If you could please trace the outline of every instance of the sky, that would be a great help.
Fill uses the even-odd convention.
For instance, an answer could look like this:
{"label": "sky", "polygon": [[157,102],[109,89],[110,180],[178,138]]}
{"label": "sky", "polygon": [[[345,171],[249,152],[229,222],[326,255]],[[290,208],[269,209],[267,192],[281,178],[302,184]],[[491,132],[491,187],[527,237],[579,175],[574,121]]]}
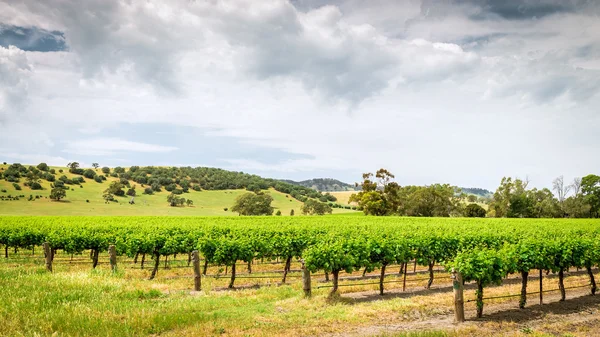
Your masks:
{"label": "sky", "polygon": [[600,171],[600,2],[592,0],[408,0],[404,1],[312,0],[195,0],[143,1],[88,0],[4,0],[0,2],[0,161],[62,165],[76,161],[88,166],[95,161],[102,166],[160,165],[179,166],[208,166],[294,180],[329,177],[352,183],[360,181],[362,172],[373,172],[382,167],[392,172],[401,185],[442,183],[495,190],[503,176],[529,178],[533,187],[551,187],[553,178],[564,175],[566,181]]}

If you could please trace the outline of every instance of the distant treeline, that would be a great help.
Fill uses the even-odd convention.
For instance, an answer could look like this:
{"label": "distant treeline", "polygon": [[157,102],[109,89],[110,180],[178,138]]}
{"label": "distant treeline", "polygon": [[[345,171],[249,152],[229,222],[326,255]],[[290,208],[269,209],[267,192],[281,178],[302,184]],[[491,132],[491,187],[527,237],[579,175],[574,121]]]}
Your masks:
{"label": "distant treeline", "polygon": [[[476,203],[466,204],[465,200],[472,202],[487,200],[466,195],[460,188],[446,184],[435,184],[427,186],[401,186],[392,180],[395,175],[384,169],[380,169],[375,174],[369,173],[363,174],[362,191],[352,195],[349,200],[358,204],[365,214],[375,215],[434,216],[442,217],[457,216],[481,217],[538,218],[595,218],[600,217],[600,176],[591,174],[574,180],[572,184],[566,184],[560,176],[553,181],[553,192],[547,188],[539,189],[528,189],[528,180],[502,178],[501,184],[488,201],[489,206],[487,211]],[[479,192],[488,191],[480,189],[467,189]]]}

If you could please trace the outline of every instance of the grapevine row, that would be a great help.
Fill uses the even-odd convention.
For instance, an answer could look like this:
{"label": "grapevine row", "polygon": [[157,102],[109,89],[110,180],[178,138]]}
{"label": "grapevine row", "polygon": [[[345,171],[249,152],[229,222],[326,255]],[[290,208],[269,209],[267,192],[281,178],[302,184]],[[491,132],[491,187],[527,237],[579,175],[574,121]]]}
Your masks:
{"label": "grapevine row", "polygon": [[381,270],[380,293],[384,292],[385,267],[392,264],[405,264],[413,260],[430,270],[429,288],[433,281],[433,267],[438,264],[461,273],[465,282],[477,282],[478,316],[483,312],[483,287],[500,283],[507,274],[520,273],[524,283],[519,307],[524,307],[526,302],[527,275],[533,270],[544,270],[558,273],[559,287],[564,301],[564,272],[570,268],[580,268],[588,271],[594,294],[596,289],[592,268],[600,264],[600,220],[582,220],[403,218],[337,217],[319,218],[309,217],[281,219],[268,217],[220,218],[160,217],[1,217],[0,222],[0,240],[7,256],[10,248],[30,249],[48,242],[52,250],[61,250],[71,254],[80,254],[90,249],[95,268],[99,251],[105,251],[114,244],[117,255],[133,257],[150,255],[155,260],[151,278],[157,274],[160,257],[177,254],[188,254],[197,249],[204,258],[204,274],[208,263],[227,266],[231,271],[230,287],[234,287],[236,263],[249,263],[256,259],[274,259],[281,256],[286,262],[283,278],[284,283],[292,259],[302,259],[310,272],[322,271],[332,275],[332,293],[337,291],[340,271],[350,272],[361,269],[366,271]]}

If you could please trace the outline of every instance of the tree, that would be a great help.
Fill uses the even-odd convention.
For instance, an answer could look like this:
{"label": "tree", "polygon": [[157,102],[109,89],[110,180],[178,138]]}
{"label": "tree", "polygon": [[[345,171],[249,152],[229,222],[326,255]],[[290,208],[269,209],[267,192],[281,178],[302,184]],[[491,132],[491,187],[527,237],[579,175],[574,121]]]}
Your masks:
{"label": "tree", "polygon": [[54,187],[51,191],[50,195],[50,199],[58,201],[66,197],[66,193],[65,189],[58,187]]}
{"label": "tree", "polygon": [[271,205],[273,198],[269,194],[263,193],[250,193],[245,193],[237,197],[233,206],[231,209],[233,212],[237,212],[241,215],[273,215],[274,209]]}
{"label": "tree", "polygon": [[571,189],[572,189],[575,196],[580,194],[581,192],[581,190],[582,178],[577,177],[575,178],[574,178],[573,182],[571,185]]}
{"label": "tree", "polygon": [[586,201],[590,207],[590,217],[596,218],[600,216],[600,176],[591,174],[582,178],[581,183],[581,190],[584,196]]}
{"label": "tree", "polygon": [[332,213],[332,208],[327,204],[311,199],[309,199],[302,205],[301,210],[303,214],[308,215],[306,214],[315,215],[313,214],[319,215],[323,215],[327,213],[330,214]]}
{"label": "tree", "polygon": [[114,195],[119,196],[124,196],[125,194],[124,190],[123,189],[123,185],[119,182],[114,180],[104,192],[105,193]]}
{"label": "tree", "polygon": [[281,216],[282,214],[280,210],[279,210],[274,214],[277,216]]}
{"label": "tree", "polygon": [[92,163],[92,167],[96,170],[98,169],[99,165],[98,163]]}
{"label": "tree", "polygon": [[176,194],[172,193],[168,196],[167,195],[167,200],[169,203],[171,207],[183,206],[183,205],[186,201],[186,199],[181,197],[178,197]]}
{"label": "tree", "polygon": [[193,206],[193,200],[189,199],[186,200],[186,205],[189,207]]}
{"label": "tree", "polygon": [[146,187],[144,190],[144,194],[152,195],[153,193],[153,189],[150,187]]}
{"label": "tree", "polygon": [[290,216],[294,216],[295,214],[294,210],[293,208],[290,212]]}
{"label": "tree", "polygon": [[105,174],[109,174],[110,172],[110,168],[108,167],[102,167],[101,171]]}
{"label": "tree", "polygon": [[37,168],[42,171],[48,171],[49,169],[48,165],[45,163],[41,163],[37,165]]}
{"label": "tree", "polygon": [[465,216],[468,217],[485,217],[486,215],[486,210],[482,207],[477,204],[473,203],[468,205],[467,206],[465,210]]}
{"label": "tree", "polygon": [[467,198],[468,201],[472,203],[473,203],[477,201],[477,196],[475,195],[468,195]]}
{"label": "tree", "polygon": [[103,194],[103,198],[105,201],[105,203],[108,203],[114,200],[114,197],[112,193],[104,191],[106,192]]}
{"label": "tree", "polygon": [[131,196],[136,196],[136,194],[135,185],[133,186],[127,190],[126,195]]}
{"label": "tree", "polygon": [[67,167],[71,170],[75,170],[79,168],[80,164],[77,162],[70,162],[72,163],[68,163]]}
{"label": "tree", "polygon": [[88,169],[84,171],[83,175],[85,178],[92,179],[96,176],[96,172],[95,171],[91,169]]}

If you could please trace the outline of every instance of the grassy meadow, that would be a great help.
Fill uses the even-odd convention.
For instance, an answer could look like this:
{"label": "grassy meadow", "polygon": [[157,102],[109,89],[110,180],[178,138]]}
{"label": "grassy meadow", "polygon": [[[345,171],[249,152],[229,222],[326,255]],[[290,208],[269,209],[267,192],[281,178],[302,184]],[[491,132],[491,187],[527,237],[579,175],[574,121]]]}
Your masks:
{"label": "grassy meadow", "polygon": [[[166,200],[170,193],[163,189],[159,192],[152,195],[143,194],[144,188],[137,183],[136,190],[135,205],[129,205],[130,196],[115,197],[119,202],[106,204],[102,196],[104,191],[112,181],[119,180],[115,178],[109,177],[102,183],[98,183],[91,179],[84,178],[86,182],[80,186],[70,185],[71,189],[67,191],[67,197],[59,202],[53,201],[48,198],[52,184],[45,180],[40,181],[44,190],[32,190],[20,183],[22,190],[18,192],[9,181],[0,180],[0,195],[7,196],[25,195],[18,200],[4,201],[0,200],[0,215],[118,215],[122,216],[135,215],[223,216],[231,216],[237,214],[223,209],[232,207],[237,196],[247,192],[243,189],[233,190],[196,191],[192,190],[181,196],[194,201],[194,205],[190,207],[170,207]],[[301,202],[283,193],[270,189],[269,193],[274,199],[272,205],[277,213],[279,209],[283,216],[288,216],[293,208],[295,215],[301,215]],[[70,173],[66,167],[50,167],[55,169],[57,177],[64,175],[70,178],[78,176]],[[334,208],[333,213],[360,213],[352,210]],[[39,199],[28,201],[30,195],[41,195]],[[0,165],[0,168],[6,169],[9,165]],[[58,173],[61,168],[64,173]],[[96,170],[101,173],[100,169]]]}

